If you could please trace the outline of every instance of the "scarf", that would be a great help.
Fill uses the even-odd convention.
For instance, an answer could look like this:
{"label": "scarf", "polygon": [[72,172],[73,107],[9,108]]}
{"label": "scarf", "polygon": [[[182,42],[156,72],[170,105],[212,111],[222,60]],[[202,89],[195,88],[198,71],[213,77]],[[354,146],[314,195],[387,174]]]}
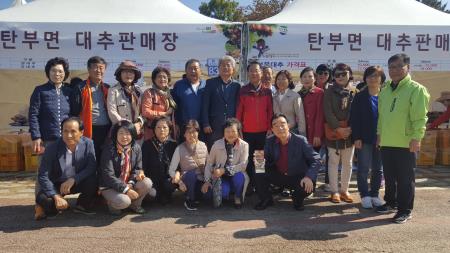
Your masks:
{"label": "scarf", "polygon": [[[90,87],[90,79],[86,79],[86,84],[83,88],[81,92],[81,99],[82,109],[80,115],[80,117],[84,124],[84,130],[83,135],[88,138],[92,139],[92,93]],[[106,105],[107,96],[108,90],[104,84],[99,84],[103,94],[104,104]]]}
{"label": "scarf", "polygon": [[175,111],[177,107],[177,105],[175,101],[171,95],[170,90],[169,88],[164,89],[164,90],[159,88],[157,85],[154,85],[153,88],[153,90],[157,93],[162,95],[166,100],[167,108],[172,107]]}
{"label": "scarf", "polygon": [[229,143],[224,139],[227,156],[226,161],[224,166],[225,170],[225,174],[228,176],[233,176],[235,173],[234,166],[232,165],[234,156],[234,146],[236,145],[236,141],[235,143]]}
{"label": "scarf", "polygon": [[138,104],[139,102],[139,98],[140,94],[139,93],[136,89],[134,85],[134,84],[128,86],[122,82],[120,82],[120,86],[121,85],[126,97],[127,97],[130,102],[131,114],[131,121],[133,121],[136,119],[135,117],[138,112],[139,114],[139,108]]}
{"label": "scarf", "polygon": [[126,146],[116,145],[118,146],[117,151],[121,159],[121,168],[120,179],[123,183],[127,184],[128,180],[130,176],[131,170],[131,164],[130,160],[131,156],[131,146]]}
{"label": "scarf", "polygon": [[310,93],[312,93],[312,91],[315,86],[314,85],[309,89],[308,89],[304,87],[303,86],[299,92],[298,92],[302,99],[308,95]]}
{"label": "scarf", "polygon": [[167,142],[167,141],[162,142],[160,141],[155,137],[153,137],[151,141],[158,153],[158,157],[160,164],[165,172],[167,172],[170,162],[170,160],[168,156],[165,151],[165,146]]}

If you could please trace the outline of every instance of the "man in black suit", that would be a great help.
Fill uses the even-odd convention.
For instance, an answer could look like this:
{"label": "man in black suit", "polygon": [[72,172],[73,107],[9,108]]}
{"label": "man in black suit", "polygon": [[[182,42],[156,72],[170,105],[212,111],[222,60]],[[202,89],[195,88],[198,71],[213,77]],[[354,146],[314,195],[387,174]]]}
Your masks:
{"label": "man in black suit", "polygon": [[78,117],[71,117],[64,120],[61,125],[62,129],[62,138],[59,138],[45,149],[39,169],[38,176],[38,181],[40,189],[36,197],[35,218],[37,220],[44,219],[49,216],[53,216],[66,209],[70,206],[64,196],[70,194],[81,193],[78,199],[74,211],[89,214],[94,214],[90,209],[96,194],[97,189],[96,168],[96,160],[93,142],[89,139],[83,136],[83,123]]}

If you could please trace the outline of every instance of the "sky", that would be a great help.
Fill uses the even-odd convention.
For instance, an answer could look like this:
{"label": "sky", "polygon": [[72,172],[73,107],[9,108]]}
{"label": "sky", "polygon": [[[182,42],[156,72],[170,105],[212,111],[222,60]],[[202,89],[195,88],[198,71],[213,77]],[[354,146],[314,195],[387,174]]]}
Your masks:
{"label": "sky", "polygon": [[[201,2],[208,2],[208,0],[181,0],[183,3],[192,9],[193,9],[196,11],[198,11],[198,7],[200,6]],[[3,9],[9,7],[13,1],[14,0],[0,0],[0,9]],[[250,0],[239,0],[240,5],[245,6],[249,5],[252,1]],[[447,3],[447,9],[450,9],[450,3],[449,5],[450,0],[444,0],[441,2],[446,3]]]}

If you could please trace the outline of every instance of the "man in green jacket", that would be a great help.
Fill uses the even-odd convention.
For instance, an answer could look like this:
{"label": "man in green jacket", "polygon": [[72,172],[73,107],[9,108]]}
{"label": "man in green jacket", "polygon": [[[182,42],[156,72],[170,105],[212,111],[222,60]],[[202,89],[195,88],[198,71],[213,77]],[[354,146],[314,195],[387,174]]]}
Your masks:
{"label": "man in green jacket", "polygon": [[393,219],[394,223],[404,223],[412,218],[411,212],[413,208],[415,188],[415,176],[414,169],[416,165],[416,154],[420,149],[420,142],[424,135],[427,118],[427,109],[430,97],[426,88],[420,84],[412,80],[409,74],[410,66],[410,58],[405,54],[397,54],[389,58],[388,62],[389,74],[391,79],[381,91],[379,95],[379,115],[377,132],[379,145],[381,147],[381,151],[385,181],[385,198],[386,204],[377,208],[377,212],[382,213],[386,213],[393,212],[397,206],[397,212]]}

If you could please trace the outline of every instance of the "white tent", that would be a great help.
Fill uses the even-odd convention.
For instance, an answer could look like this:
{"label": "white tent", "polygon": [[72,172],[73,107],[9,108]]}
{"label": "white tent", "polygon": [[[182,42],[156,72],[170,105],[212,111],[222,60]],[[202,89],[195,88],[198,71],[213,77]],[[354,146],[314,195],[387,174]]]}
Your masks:
{"label": "white tent", "polygon": [[227,22],[205,16],[194,11],[177,0],[75,0],[36,0],[26,5],[0,11],[0,22],[28,22],[81,23],[144,23],[185,24],[201,24],[205,23],[214,24],[223,24]]}
{"label": "white tent", "polygon": [[[72,63],[71,67],[75,69],[84,69],[86,59],[93,55],[103,56],[116,65],[125,58],[134,60],[146,68],[152,68],[160,63],[174,70],[183,70],[185,61],[190,58],[197,58],[205,65],[210,58],[217,58],[226,54],[232,54],[236,59],[240,57],[240,24],[235,24],[207,17],[189,8],[177,0],[58,0],[38,0],[25,5],[7,9],[0,11],[0,30],[2,31],[3,47],[0,69],[41,68],[49,56],[56,55],[66,57]],[[238,32],[239,36],[232,36]]]}
{"label": "white tent", "polygon": [[106,59],[108,66],[105,80],[112,84],[116,82],[113,75],[116,66],[125,59],[133,60],[144,72],[145,82],[150,83],[148,73],[157,66],[168,67],[172,72],[174,81],[180,77],[186,61],[191,58],[197,58],[213,76],[217,74],[217,59],[227,54],[240,59],[241,33],[241,24],[235,24],[203,16],[176,0],[37,0],[22,6],[18,6],[0,11],[0,30],[2,34],[0,44],[0,91],[10,90],[12,83],[17,87],[17,92],[4,92],[0,94],[0,105],[2,112],[0,119],[0,129],[16,113],[25,109],[34,86],[46,80],[43,70],[48,59],[58,56],[68,59],[71,71],[71,77],[78,76],[86,78],[86,62],[89,57],[97,55]]}
{"label": "white tent", "polygon": [[430,7],[414,0],[376,0],[342,0],[338,1],[334,0],[296,0],[287,6],[283,11],[276,15],[261,21],[259,23],[280,24],[343,24],[376,25],[437,26],[450,26],[450,15]]}
{"label": "white tent", "polygon": [[261,21],[248,23],[248,52],[247,59],[257,59],[279,69],[300,70],[306,66],[316,66],[321,63],[327,63],[331,65],[337,62],[345,62],[358,70],[363,70],[369,65],[378,64],[383,66],[389,56],[401,52],[411,55],[413,70],[438,71],[450,71],[450,63],[449,37],[450,31],[450,15],[439,11],[413,0],[339,0],[297,0],[290,4],[279,14]]}

